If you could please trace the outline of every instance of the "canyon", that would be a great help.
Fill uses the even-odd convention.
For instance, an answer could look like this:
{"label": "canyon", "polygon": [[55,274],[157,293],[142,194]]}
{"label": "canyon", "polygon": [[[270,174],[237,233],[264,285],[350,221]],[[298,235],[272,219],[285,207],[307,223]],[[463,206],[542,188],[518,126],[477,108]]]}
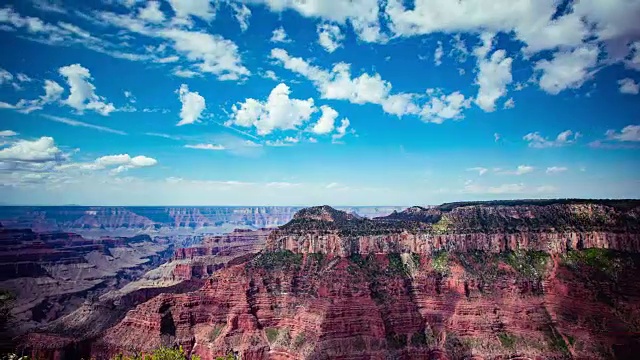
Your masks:
{"label": "canyon", "polygon": [[[113,235],[129,236],[141,233],[156,234],[226,233],[236,228],[246,228],[255,229],[281,226],[288,222],[300,207],[268,206],[227,207],[223,206],[207,207],[154,207],[150,206],[128,207],[55,206],[2,206],[0,210],[0,223],[7,228],[16,228],[31,229],[38,232],[47,231],[68,231],[90,236]],[[342,210],[370,217],[386,215],[402,207],[343,207]]]}
{"label": "canyon", "polygon": [[200,245],[174,251],[171,260],[123,287],[107,293],[73,311],[19,338],[19,350],[37,357],[60,359],[88,358],[109,359],[120,353],[148,352],[160,346],[180,346],[205,360],[232,353],[243,359],[630,359],[640,352],[640,287],[636,280],[640,274],[640,200],[551,200],[445,204],[430,208],[414,207],[385,216],[370,218],[324,206],[301,209],[287,223],[275,229],[238,230],[223,236],[208,236]]}

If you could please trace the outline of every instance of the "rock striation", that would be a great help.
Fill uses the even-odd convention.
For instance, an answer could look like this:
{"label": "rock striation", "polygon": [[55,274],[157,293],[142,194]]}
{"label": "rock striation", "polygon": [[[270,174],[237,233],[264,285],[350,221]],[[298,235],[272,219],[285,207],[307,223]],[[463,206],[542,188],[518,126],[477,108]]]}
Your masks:
{"label": "rock striation", "polygon": [[171,256],[172,252],[171,244],[153,239],[145,235],[127,238],[122,237],[114,238],[86,239],[74,233],[61,233],[53,232],[41,233],[26,229],[14,229],[0,228],[0,289],[7,291],[16,297],[11,310],[12,322],[10,326],[11,333],[3,336],[19,334],[39,325],[49,322],[78,308],[84,301],[107,291],[121,287],[150,269],[157,266]]}
{"label": "rock striation", "polygon": [[[107,317],[97,308],[70,314],[51,327],[30,335],[25,341],[25,347],[36,355],[61,358],[93,357],[105,360],[118,353],[144,352],[162,345],[179,346],[208,360],[232,352],[245,359],[633,359],[640,352],[640,286],[636,280],[640,273],[640,257],[637,246],[640,218],[638,201],[601,201],[565,200],[446,204],[431,208],[413,208],[377,219],[364,219],[327,207],[308,208],[296,214],[290,222],[267,235],[265,250],[230,260],[221,269],[209,275],[191,273],[192,278],[178,283],[191,285],[161,293],[160,289],[140,298],[110,321],[95,321]],[[215,253],[212,249],[175,252],[176,261],[188,261]],[[95,323],[89,336],[78,336]]]}

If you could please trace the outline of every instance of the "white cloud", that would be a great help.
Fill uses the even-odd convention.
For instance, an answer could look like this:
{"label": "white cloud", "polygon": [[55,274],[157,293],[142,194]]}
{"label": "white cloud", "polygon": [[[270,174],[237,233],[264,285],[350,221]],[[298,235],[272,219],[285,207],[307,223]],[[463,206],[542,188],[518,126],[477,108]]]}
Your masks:
{"label": "white cloud", "polygon": [[625,78],[618,81],[619,89],[620,93],[626,94],[637,95],[640,91],[640,84],[636,83],[633,79],[629,78]]}
{"label": "white cloud", "polygon": [[491,112],[495,110],[495,104],[498,99],[506,95],[506,86],[512,82],[512,78],[511,69],[512,59],[506,56],[506,50],[498,50],[493,53],[489,59],[479,59],[478,64],[479,71],[476,80],[476,84],[480,86],[475,102],[480,108],[487,112]]}
{"label": "white cloud", "polygon": [[14,131],[10,130],[2,130],[4,131],[0,131],[0,137],[10,137],[18,135],[18,133]]}
{"label": "white cloud", "polygon": [[158,162],[156,159],[141,155],[132,157],[128,154],[119,154],[117,155],[111,155],[100,157],[94,161],[95,167],[97,169],[101,169],[115,167],[111,172],[118,173],[131,169],[155,166]]}
{"label": "white cloud", "polygon": [[520,165],[514,170],[508,170],[494,169],[495,172],[501,175],[524,175],[532,172],[536,169],[532,166],[526,165]]}
{"label": "white cloud", "polygon": [[337,128],[336,127],[336,132],[332,137],[333,141],[343,138],[346,134],[348,126],[349,128],[350,122],[348,118],[343,118],[341,121],[341,125]]}
{"label": "white cloud", "polygon": [[57,1],[47,0],[32,0],[34,8],[35,8],[42,11],[48,12],[52,12],[62,14],[68,13],[67,12]]}
{"label": "white cloud", "polygon": [[[72,65],[61,67],[59,70],[60,75],[64,76],[70,88],[70,96],[63,102],[67,105],[77,110],[78,113],[82,113],[85,109],[92,110],[104,116],[116,110],[112,103],[106,103],[104,97],[98,96],[95,92],[96,88],[90,81],[92,78],[88,69],[79,64],[72,64]],[[56,86],[51,84],[53,90]]]}
{"label": "white cloud", "polygon": [[2,85],[6,83],[10,83],[12,82],[14,78],[12,74],[8,71],[4,69],[0,68],[0,85]]}
{"label": "white cloud", "polygon": [[482,167],[475,167],[466,169],[468,171],[478,172],[478,175],[482,176],[482,175],[486,174],[489,170],[489,169]]}
{"label": "white cloud", "polygon": [[585,81],[591,78],[593,74],[592,69],[596,66],[598,58],[599,50],[598,46],[586,45],[569,51],[565,50],[556,52],[551,60],[540,60],[535,64],[534,69],[542,74],[539,80],[539,87],[548,93],[555,95],[566,89],[579,89]]}
{"label": "white cloud", "polygon": [[175,68],[177,69],[174,69],[173,74],[176,76],[186,78],[192,78],[198,76],[200,76],[200,73],[191,70],[179,68]]}
{"label": "white cloud", "polygon": [[201,144],[190,145],[190,144],[185,145],[185,148],[197,149],[204,150],[211,150],[216,151],[225,150],[226,148],[222,145],[218,144],[203,143]]}
{"label": "white cloud", "polygon": [[613,130],[608,130],[605,134],[608,140],[612,140],[626,142],[640,142],[640,125],[628,125],[623,128],[620,132]]}
{"label": "white cloud", "polygon": [[236,80],[251,75],[250,71],[245,67],[242,64],[237,45],[233,42],[224,38],[219,35],[214,35],[203,32],[187,31],[174,28],[159,31],[160,35],[173,41],[173,45],[176,51],[183,54],[189,61],[196,62],[195,66],[202,72],[207,73],[211,73],[217,76],[219,80]]}
{"label": "white cloud", "polygon": [[581,135],[579,132],[574,132],[570,130],[566,130],[558,134],[554,140],[549,140],[548,138],[544,137],[538,132],[528,133],[522,138],[529,143],[528,146],[535,148],[542,148],[559,147],[569,145],[575,143],[576,141]]}
{"label": "white cloud", "polygon": [[420,115],[423,121],[439,124],[447,120],[454,119],[458,119],[462,117],[462,110],[470,107],[470,99],[465,99],[464,95],[457,91],[450,94],[437,96],[434,91],[427,91],[435,94],[430,98],[429,102],[424,105],[420,113]]}
{"label": "white cloud", "polygon": [[165,19],[164,13],[160,9],[160,2],[151,0],[153,1],[148,1],[146,7],[140,9],[138,15],[139,18],[153,23],[162,23]]}
{"label": "white cloud", "polygon": [[547,167],[546,172],[548,174],[554,174],[564,172],[568,170],[568,168],[566,167],[551,166],[553,167]]}
{"label": "white cloud", "polygon": [[251,11],[246,5],[242,4],[231,3],[229,4],[234,12],[234,16],[238,22],[242,32],[246,31],[249,26],[249,19],[251,16]]}
{"label": "white cloud", "polygon": [[168,0],[175,13],[178,18],[187,18],[191,16],[198,17],[202,19],[207,21],[212,20],[215,16],[215,9],[211,4],[210,0]]}
{"label": "white cloud", "polygon": [[312,131],[317,134],[326,134],[332,132],[334,128],[335,121],[338,116],[338,112],[332,108],[326,105],[321,106],[322,114],[320,118],[317,123],[313,126]]}
{"label": "white cloud", "polygon": [[277,76],[274,71],[270,70],[268,70],[261,74],[264,78],[270,79],[274,81],[279,81],[278,77]]}
{"label": "white cloud", "polygon": [[497,142],[501,140],[501,135],[498,133],[494,133],[494,142]]}
{"label": "white cloud", "polygon": [[243,102],[232,106],[233,113],[229,123],[244,127],[255,127],[259,135],[266,135],[277,129],[284,130],[290,130],[295,129],[310,119],[311,115],[317,110],[315,106],[312,98],[305,100],[293,99],[289,97],[290,93],[289,87],[286,84],[282,83],[276,86],[271,92],[266,101],[261,101],[249,98]]}
{"label": "white cloud", "polygon": [[360,39],[366,42],[376,42],[385,41],[385,36],[381,34],[379,21],[380,11],[378,4],[378,0],[361,0],[339,1],[313,0],[300,1],[282,0],[255,0],[264,3],[274,12],[281,12],[288,9],[295,10],[305,17],[320,18],[328,22],[335,22],[341,24],[350,23],[354,31]]}
{"label": "white cloud", "polygon": [[205,100],[198,92],[190,92],[186,84],[182,84],[176,92],[179,94],[179,99],[182,104],[180,115],[181,120],[177,124],[177,126],[192,124],[198,121],[206,107]]}
{"label": "white cloud", "polygon": [[81,127],[88,128],[100,131],[105,132],[121,135],[127,135],[127,133],[122,131],[103,126],[88,123],[77,120],[56,116],[46,114],[41,116],[52,121],[76,127]]}
{"label": "white cloud", "polygon": [[506,109],[511,109],[515,107],[515,102],[513,98],[510,98],[504,103],[503,108]]}
{"label": "white cloud", "polygon": [[344,35],[342,34],[339,26],[331,24],[319,24],[317,27],[318,38],[318,42],[327,52],[332,53],[337,49],[342,46],[341,43],[344,39]]}
{"label": "white cloud", "polygon": [[280,27],[273,30],[272,35],[270,41],[276,43],[287,43],[292,41],[287,37],[287,36],[286,32],[283,27]]}
{"label": "white cloud", "polygon": [[8,161],[27,162],[36,162],[38,163],[56,161],[60,158],[62,154],[60,149],[56,146],[53,138],[49,137],[42,137],[34,141],[24,140],[19,140],[8,147],[0,150],[0,160]]}
{"label": "white cloud", "polygon": [[442,63],[442,58],[444,54],[443,47],[443,45],[441,41],[438,41],[438,45],[435,51],[434,52],[434,62],[436,66],[440,66]]}
{"label": "white cloud", "polygon": [[357,77],[352,78],[349,64],[343,63],[336,63],[330,72],[312,65],[302,58],[291,57],[284,49],[272,49],[271,56],[287,69],[303,76],[312,81],[324,99],[345,100],[355,104],[364,104],[369,103],[381,105],[384,111],[399,116],[410,114],[416,114],[420,111],[412,101],[414,94],[391,94],[391,83],[382,79],[380,75],[376,73],[372,75],[364,73]]}

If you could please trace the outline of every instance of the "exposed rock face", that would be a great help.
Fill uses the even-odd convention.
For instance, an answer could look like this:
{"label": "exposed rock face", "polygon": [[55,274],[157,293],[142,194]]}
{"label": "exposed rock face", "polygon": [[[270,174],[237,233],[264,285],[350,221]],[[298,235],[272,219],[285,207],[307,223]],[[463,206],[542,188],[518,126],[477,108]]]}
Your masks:
{"label": "exposed rock face", "polygon": [[594,247],[636,252],[640,252],[640,201],[630,201],[622,203],[559,203],[543,204],[487,205],[447,204],[433,208],[412,207],[400,213],[394,212],[390,216],[373,219],[350,217],[346,213],[332,209],[332,213],[324,207],[310,208],[297,214],[292,221],[273,233],[267,242],[267,249],[309,253],[319,252],[334,256],[348,256],[355,253],[379,253],[404,252],[429,253],[442,250],[453,251],[481,250],[491,252],[498,252],[520,249],[562,253],[568,250]]}
{"label": "exposed rock face", "polygon": [[17,297],[11,312],[15,322],[10,325],[14,335],[20,333],[40,324],[46,323],[70,312],[81,305],[86,299],[123,286],[128,282],[161,263],[172,254],[171,244],[156,241],[145,235],[128,238],[114,238],[86,239],[74,233],[37,233],[30,230],[20,230],[0,228],[0,289],[7,290]]}
{"label": "exposed rock face", "polygon": [[[119,352],[146,351],[162,345],[179,345],[207,360],[232,351],[246,359],[585,359],[634,358],[640,350],[640,287],[636,280],[640,274],[638,202],[601,202],[568,201],[551,203],[449,204],[434,208],[415,208],[377,220],[362,219],[325,207],[309,209],[299,213],[291,222],[268,235],[267,250],[255,255],[251,252],[228,262],[210,276],[201,271],[182,273],[193,280],[169,277],[174,290],[153,297],[141,296],[127,312],[120,311],[116,321],[103,322],[90,320],[105,317],[75,312],[44,333],[32,334],[25,344],[38,355],[106,359]],[[221,255],[224,250],[211,248],[176,252],[174,263]],[[174,284],[196,284],[205,283],[200,289],[183,292]],[[76,337],[84,329],[92,322],[100,324],[88,336]]]}

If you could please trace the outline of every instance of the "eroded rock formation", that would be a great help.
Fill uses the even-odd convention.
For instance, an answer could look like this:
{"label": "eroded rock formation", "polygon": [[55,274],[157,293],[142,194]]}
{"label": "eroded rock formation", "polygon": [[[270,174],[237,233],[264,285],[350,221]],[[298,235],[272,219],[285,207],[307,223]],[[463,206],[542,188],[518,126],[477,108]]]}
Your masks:
{"label": "eroded rock formation", "polygon": [[[83,316],[75,313],[43,332],[32,334],[24,343],[37,354],[65,357],[71,354],[106,359],[119,352],[146,351],[162,345],[179,345],[207,360],[233,351],[244,359],[586,359],[633,358],[640,350],[640,288],[636,280],[640,274],[638,201],[622,202],[567,201],[546,203],[448,204],[434,208],[415,208],[377,220],[362,219],[324,207],[307,209],[268,237],[266,250],[227,262],[224,268],[208,276],[192,275],[192,281],[203,282],[198,290],[183,292],[176,290],[146,298],[120,314],[117,319],[81,338],[71,330],[86,327],[95,308]],[[197,252],[177,252],[181,262],[201,255]]]}

